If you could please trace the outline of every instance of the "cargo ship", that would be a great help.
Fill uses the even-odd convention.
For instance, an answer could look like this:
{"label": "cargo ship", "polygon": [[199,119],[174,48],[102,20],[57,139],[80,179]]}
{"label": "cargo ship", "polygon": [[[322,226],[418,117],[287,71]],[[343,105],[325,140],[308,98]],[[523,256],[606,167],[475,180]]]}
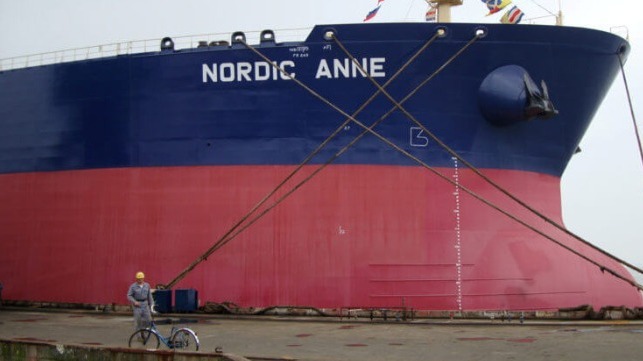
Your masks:
{"label": "cargo ship", "polygon": [[[146,272],[149,283],[197,290],[200,302],[228,302],[249,309],[285,306],[325,309],[360,308],[411,308],[417,310],[550,310],[581,305],[642,307],[643,298],[624,266],[544,219],[542,215],[562,226],[560,179],[631,47],[625,39],[597,30],[561,26],[445,23],[367,23],[316,25],[303,41],[281,42],[273,31],[264,31],[253,45],[241,31],[227,39],[178,50],[170,37],[162,40],[155,51],[0,70],[0,276],[4,300],[63,303],[126,304],[125,293],[137,270]],[[523,207],[501,190],[508,192],[532,208]]]}

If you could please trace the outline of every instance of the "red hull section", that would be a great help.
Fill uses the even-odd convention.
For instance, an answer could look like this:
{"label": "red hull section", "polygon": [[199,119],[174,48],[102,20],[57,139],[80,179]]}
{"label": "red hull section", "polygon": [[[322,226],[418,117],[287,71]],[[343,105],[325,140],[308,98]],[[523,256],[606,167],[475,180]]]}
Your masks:
{"label": "red hull section", "polygon": [[[196,288],[202,301],[233,302],[243,307],[308,306],[323,308],[354,307],[409,307],[422,310],[525,310],[552,309],[590,304],[596,308],[608,305],[643,306],[641,294],[631,286],[501,214],[422,168],[387,166],[334,166],[325,170],[190,273],[176,288]],[[3,194],[0,212],[0,280],[4,285],[3,298],[16,300],[126,304],[125,293],[136,271],[145,271],[151,284],[167,283],[205,251],[293,169],[286,166],[206,167],[119,169],[0,175],[0,188]],[[484,173],[554,220],[561,221],[559,178],[527,172],[486,169]],[[468,170],[455,168],[440,169],[444,174],[602,264],[628,273],[619,265],[519,208]]]}

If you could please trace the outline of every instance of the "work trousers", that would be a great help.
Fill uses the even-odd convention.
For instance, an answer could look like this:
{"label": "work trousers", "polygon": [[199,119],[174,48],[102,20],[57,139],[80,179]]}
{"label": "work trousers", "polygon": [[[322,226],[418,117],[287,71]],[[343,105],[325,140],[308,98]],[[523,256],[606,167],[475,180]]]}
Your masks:
{"label": "work trousers", "polygon": [[151,317],[150,308],[147,302],[140,302],[140,307],[133,306],[134,324],[136,330],[144,328],[150,327],[151,323]]}

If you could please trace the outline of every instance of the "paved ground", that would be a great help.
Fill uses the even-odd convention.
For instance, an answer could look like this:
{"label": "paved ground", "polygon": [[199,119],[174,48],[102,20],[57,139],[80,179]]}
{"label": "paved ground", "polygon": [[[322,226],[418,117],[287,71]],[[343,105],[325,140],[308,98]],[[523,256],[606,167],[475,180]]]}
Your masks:
{"label": "paved ground", "polygon": [[[219,346],[223,352],[244,356],[306,360],[346,360],[355,361],[406,360],[440,361],[447,360],[584,360],[643,360],[643,322],[540,322],[527,320],[524,324],[483,321],[479,322],[439,320],[418,320],[406,323],[393,321],[373,323],[369,320],[307,319],[290,320],[271,317],[253,318],[210,317],[189,315],[190,319],[185,324],[197,331],[204,351],[213,351]],[[49,341],[53,343],[115,346],[124,347],[133,328],[131,316],[120,314],[103,314],[99,312],[40,312],[0,309],[0,339]],[[178,321],[183,315],[164,315],[156,319]],[[162,324],[161,329],[167,331],[171,326]]]}

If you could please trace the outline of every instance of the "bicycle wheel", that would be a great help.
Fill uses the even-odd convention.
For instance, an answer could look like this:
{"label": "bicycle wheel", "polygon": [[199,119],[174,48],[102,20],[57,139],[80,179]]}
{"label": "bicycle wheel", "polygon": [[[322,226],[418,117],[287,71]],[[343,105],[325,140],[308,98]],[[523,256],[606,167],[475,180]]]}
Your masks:
{"label": "bicycle wheel", "polygon": [[198,338],[194,332],[188,329],[183,328],[174,333],[171,339],[170,345],[172,345],[174,349],[177,349],[189,351],[198,351],[200,345],[199,344]]}
{"label": "bicycle wheel", "polygon": [[158,335],[148,329],[141,329],[134,332],[131,336],[128,344],[130,348],[143,349],[153,350],[158,349],[160,345],[160,341]]}

